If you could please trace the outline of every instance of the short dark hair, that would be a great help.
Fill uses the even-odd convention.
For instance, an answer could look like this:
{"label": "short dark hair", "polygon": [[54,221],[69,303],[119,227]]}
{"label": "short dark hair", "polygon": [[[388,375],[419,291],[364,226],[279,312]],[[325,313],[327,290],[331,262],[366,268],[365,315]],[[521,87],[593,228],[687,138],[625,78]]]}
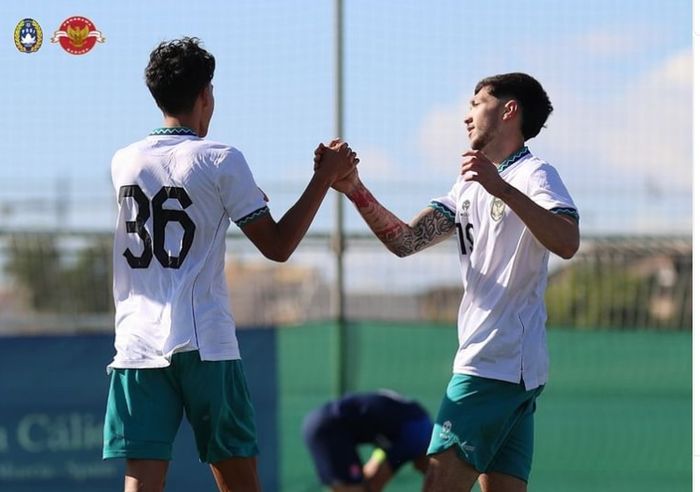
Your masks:
{"label": "short dark hair", "polygon": [[184,37],[176,40],[162,42],[151,52],[148,65],[145,70],[145,80],[148,88],[160,109],[165,113],[171,115],[177,115],[191,111],[198,96],[210,83],[213,77],[215,68],[215,57],[200,46],[200,40],[195,37]]}
{"label": "short dark hair", "polygon": [[482,88],[486,87],[489,94],[499,99],[512,98],[518,101],[522,109],[521,130],[525,140],[535,137],[540,131],[553,109],[552,105],[547,94],[539,82],[528,74],[516,72],[496,75],[484,78],[476,85],[474,94],[478,93]]}

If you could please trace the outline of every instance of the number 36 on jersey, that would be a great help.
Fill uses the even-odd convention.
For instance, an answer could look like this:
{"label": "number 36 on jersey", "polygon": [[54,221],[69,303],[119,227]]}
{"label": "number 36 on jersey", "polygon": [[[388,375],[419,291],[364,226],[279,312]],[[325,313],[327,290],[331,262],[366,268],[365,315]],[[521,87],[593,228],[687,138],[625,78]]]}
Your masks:
{"label": "number 36 on jersey", "polygon": [[[185,210],[193,203],[183,187],[163,186],[150,200],[138,185],[133,184],[119,187],[118,202],[121,207],[124,200],[134,200],[136,207],[136,219],[125,223],[127,233],[134,234],[138,236],[143,244],[143,251],[138,256],[128,248],[124,250],[123,255],[131,268],[148,268],[154,256],[163,267],[178,269],[184,261],[192,245],[197,227]],[[166,226],[171,222],[178,222],[184,231],[180,250],[176,256],[171,256],[165,247]],[[169,199],[178,200],[182,210],[163,208],[164,203]],[[152,237],[146,227],[146,223],[152,215],[153,219]]]}

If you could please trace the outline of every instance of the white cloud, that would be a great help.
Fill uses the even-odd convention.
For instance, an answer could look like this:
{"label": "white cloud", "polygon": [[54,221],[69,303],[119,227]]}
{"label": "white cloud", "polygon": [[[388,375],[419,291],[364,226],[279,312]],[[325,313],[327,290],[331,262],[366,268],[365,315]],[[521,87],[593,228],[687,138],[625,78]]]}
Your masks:
{"label": "white cloud", "polygon": [[468,140],[465,126],[463,122],[465,116],[466,106],[469,98],[465,96],[454,103],[435,107],[427,114],[419,128],[417,140],[419,149],[425,162],[430,166],[444,172],[451,178],[458,172],[461,160],[461,154],[468,149]]}
{"label": "white cloud", "polygon": [[661,188],[680,187],[687,190],[691,185],[692,157],[692,53],[687,51],[669,58],[661,65],[639,79],[618,101],[614,101],[609,111],[604,111],[605,119],[601,120],[597,130],[599,138],[606,153],[603,157],[612,165],[630,171],[641,172],[658,183]]}
{"label": "white cloud", "polygon": [[586,55],[598,57],[619,57],[637,53],[645,49],[644,41],[651,39],[647,32],[640,32],[636,29],[629,28],[625,31],[615,30],[616,31],[604,30],[591,31],[582,35],[574,40],[573,48],[581,52]]}
{"label": "white cloud", "polygon": [[690,91],[692,84],[693,67],[692,62],[692,51],[685,51],[677,54],[669,59],[658,69],[652,72],[648,78],[648,84],[653,87],[667,88]]}
{"label": "white cloud", "polygon": [[385,180],[389,178],[395,177],[399,169],[395,163],[384,150],[376,147],[370,147],[366,148],[353,148],[357,153],[360,162],[358,166],[361,177],[377,180]]}

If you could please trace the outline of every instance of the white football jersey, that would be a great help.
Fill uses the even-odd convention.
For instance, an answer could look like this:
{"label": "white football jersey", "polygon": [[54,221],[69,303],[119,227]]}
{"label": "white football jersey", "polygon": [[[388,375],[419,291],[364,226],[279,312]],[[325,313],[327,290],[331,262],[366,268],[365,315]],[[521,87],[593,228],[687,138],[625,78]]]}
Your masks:
{"label": "white football jersey", "polygon": [[148,368],[168,366],[173,352],[199,350],[202,360],[223,360],[240,359],[240,354],[224,275],[225,235],[231,219],[240,225],[268,212],[263,192],[257,186],[242,154],[233,147],[199,138],[188,128],[157,129],[148,137],[116,152],[112,161],[112,179],[118,201],[118,217],[114,238],[113,262],[114,266],[115,334],[116,355],[109,368]]}
{"label": "white football jersey", "polygon": [[[458,313],[458,331],[459,345],[452,368],[455,373],[467,374],[516,383],[523,381],[528,390],[544,384],[547,380],[549,363],[545,329],[546,313],[544,302],[549,252],[532,234],[521,219],[500,200],[489,194],[479,183],[465,180],[460,176],[448,195],[432,201],[431,206],[455,221],[464,293]],[[556,213],[568,214],[578,219],[578,212],[558,173],[552,166],[531,154],[525,146],[498,166],[501,177],[542,207]]]}

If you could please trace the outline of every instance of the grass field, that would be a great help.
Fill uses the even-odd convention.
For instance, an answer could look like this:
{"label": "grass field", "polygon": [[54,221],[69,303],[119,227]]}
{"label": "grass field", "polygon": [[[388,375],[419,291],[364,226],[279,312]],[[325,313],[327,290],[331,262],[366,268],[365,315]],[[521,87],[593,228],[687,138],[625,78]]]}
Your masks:
{"label": "grass field", "polygon": [[[689,332],[680,333],[549,330],[551,360],[550,381],[538,402],[536,417],[536,448],[530,490],[537,492],[587,492],[591,491],[640,492],[678,492],[691,490],[691,336]],[[417,398],[432,412],[436,411],[444,388],[450,376],[452,359],[456,345],[456,334],[452,326],[363,323],[350,326],[343,349],[349,362],[347,368],[349,390],[391,388]],[[280,428],[281,432],[281,492],[301,492],[320,491],[310,460],[300,438],[300,425],[304,415],[313,407],[332,397],[337,388],[340,347],[336,328],[329,323],[281,329],[279,335]],[[406,466],[386,491],[401,492],[420,489],[420,475]]]}

